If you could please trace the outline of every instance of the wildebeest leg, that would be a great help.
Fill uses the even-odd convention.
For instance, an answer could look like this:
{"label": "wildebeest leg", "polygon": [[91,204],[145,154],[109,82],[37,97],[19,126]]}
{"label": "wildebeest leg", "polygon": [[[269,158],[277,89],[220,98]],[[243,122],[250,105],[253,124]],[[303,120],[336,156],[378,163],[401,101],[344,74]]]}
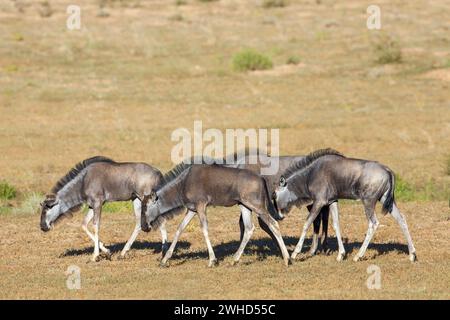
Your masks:
{"label": "wildebeest leg", "polygon": [[121,258],[125,257],[125,255],[129,250],[135,240],[141,229],[141,223],[140,225],[141,215],[141,202],[137,197],[133,202],[134,211],[135,217],[135,223],[136,221],[135,227],[130,237],[121,252],[120,256]]}
{"label": "wildebeest leg", "polygon": [[100,222],[102,205],[100,203],[96,203],[93,208],[94,214],[93,220],[94,234],[94,252],[91,261],[95,262],[99,260],[99,236]]}
{"label": "wildebeest leg", "polygon": [[333,202],[329,207],[330,210],[332,215],[333,223],[333,228],[335,232],[338,244],[338,252],[337,261],[342,261],[345,255],[345,249],[342,240],[339,222],[339,217],[338,206],[337,202]]}
{"label": "wildebeest leg", "polygon": [[252,235],[255,228],[252,222],[251,212],[249,209],[242,205],[240,205],[242,223],[244,227],[244,233],[242,237],[241,238],[241,242],[239,247],[237,251],[234,256],[234,260],[233,264],[237,263],[239,260],[248,242]]}
{"label": "wildebeest leg", "polygon": [[206,214],[206,204],[200,204],[197,208],[197,210],[202,230],[208,250],[209,256],[209,262],[208,266],[211,267],[217,264],[217,260],[215,256],[214,251],[209,238],[208,229],[208,224]]}
{"label": "wildebeest leg", "polygon": [[280,247],[278,242],[275,236],[267,225],[260,217],[257,218],[258,222],[258,223],[262,230],[266,232],[271,238],[272,240],[276,245],[280,251],[281,253],[281,247]]}
{"label": "wildebeest leg", "polygon": [[290,262],[289,255],[287,250],[280,232],[278,222],[267,212],[260,212],[256,211],[257,214],[270,229],[277,241],[282,254],[285,265],[288,266]]}
{"label": "wildebeest leg", "polygon": [[[319,213],[317,217],[314,219],[313,224],[313,237],[311,246],[309,254],[312,256],[317,252],[318,244],[318,243],[320,240],[320,235],[319,237],[320,230],[321,218],[321,214]],[[312,206],[312,205],[310,205],[306,207],[310,213]]]}
{"label": "wildebeest leg", "polygon": [[175,248],[177,242],[181,234],[185,228],[189,223],[194,216],[197,213],[189,210],[188,211],[183,220],[180,224],[174,236],[174,238],[168,250],[164,256],[160,264],[161,266],[165,266],[168,260],[172,255]]}
{"label": "wildebeest leg", "polygon": [[162,239],[162,246],[161,253],[162,251],[162,256],[164,256],[168,249],[168,236],[165,224],[166,224],[166,221],[164,220],[159,227]]}
{"label": "wildebeest leg", "polygon": [[369,224],[365,239],[360,249],[353,259],[355,262],[359,260],[364,255],[370,241],[379,225],[379,223],[375,214],[375,202],[373,201],[363,201],[366,216],[368,220]]}
{"label": "wildebeest leg", "polygon": [[[260,217],[257,217],[258,223],[262,230],[266,232],[271,238],[276,245],[280,250],[281,253],[281,249],[279,246],[278,242],[276,238],[270,229],[264,222]],[[239,220],[240,230],[240,242],[241,244],[243,239],[245,228],[242,216],[242,207],[244,208],[246,207],[241,206],[241,215]]]}
{"label": "wildebeest leg", "polygon": [[[91,221],[94,215],[93,209],[89,209],[87,214],[83,220],[82,226],[83,232],[84,230],[89,237],[94,243],[95,246],[94,235],[89,231],[88,226],[89,222]],[[100,240],[99,246],[100,244],[100,250],[105,253],[108,254],[110,253],[109,248],[108,250]]]}
{"label": "wildebeest leg", "polygon": [[301,252],[306,235],[308,229],[318,215],[323,205],[322,202],[315,201],[313,205],[305,223],[298,243],[295,248],[291,256],[291,259],[295,259],[297,255]]}
{"label": "wildebeest leg", "polygon": [[321,210],[321,212],[319,216],[321,216],[322,222],[322,228],[321,243],[322,251],[326,253],[328,248],[327,240],[328,230],[329,207],[330,206],[324,206]]}
{"label": "wildebeest leg", "polygon": [[406,221],[404,217],[399,210],[395,203],[394,202],[393,207],[391,214],[398,223],[408,243],[409,258],[411,262],[413,262],[417,259],[416,256],[416,251],[411,237],[408,228]]}

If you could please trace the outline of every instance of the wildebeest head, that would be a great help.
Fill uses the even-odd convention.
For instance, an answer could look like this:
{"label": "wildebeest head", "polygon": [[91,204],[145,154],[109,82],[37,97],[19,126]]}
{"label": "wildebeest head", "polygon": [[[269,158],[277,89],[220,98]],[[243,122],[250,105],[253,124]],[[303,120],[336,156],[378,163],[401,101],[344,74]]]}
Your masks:
{"label": "wildebeest head", "polygon": [[295,193],[292,189],[292,186],[284,176],[281,176],[280,178],[278,187],[275,190],[273,197],[276,203],[276,207],[280,213],[288,213],[295,204],[298,198]]}
{"label": "wildebeest head", "polygon": [[159,214],[158,201],[158,197],[155,191],[152,191],[150,195],[145,195],[142,201],[141,216],[141,229],[146,232],[148,232],[151,230],[151,226],[154,221],[158,218]]}
{"label": "wildebeest head", "polygon": [[47,195],[44,201],[40,203],[41,208],[41,212],[40,225],[41,230],[45,232],[49,231],[53,227],[53,223],[57,220],[60,215],[60,212],[58,203],[59,201],[55,195]]}

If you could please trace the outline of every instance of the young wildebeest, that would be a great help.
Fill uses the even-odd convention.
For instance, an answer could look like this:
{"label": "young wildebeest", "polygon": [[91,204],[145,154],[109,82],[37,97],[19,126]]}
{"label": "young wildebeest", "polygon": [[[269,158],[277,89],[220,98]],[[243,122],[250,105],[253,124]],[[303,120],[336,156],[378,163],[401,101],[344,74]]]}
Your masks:
{"label": "young wildebeest", "polygon": [[[235,164],[230,166],[237,168],[249,170],[259,175],[265,180],[269,195],[272,197],[279,182],[282,173],[286,171],[289,166],[305,158],[305,156],[284,156],[274,157],[262,154],[248,155],[239,158],[236,153],[233,157]],[[317,252],[319,241],[323,251],[327,251],[327,235],[329,211],[328,206],[324,206],[321,210],[319,214],[314,220],[313,227],[314,230],[312,244],[310,250],[310,255],[313,255]],[[243,217],[247,214],[247,210],[244,206],[240,206],[241,210],[240,224],[241,238],[240,236],[241,242],[243,237],[245,228]],[[258,219],[259,225],[265,232],[269,234],[276,244],[275,238],[269,229],[259,217]],[[279,168],[272,174],[265,174],[262,168]],[[322,235],[319,235],[321,220],[322,222]],[[274,165],[273,161],[278,161],[278,165]],[[311,206],[307,206],[307,207],[310,212]],[[257,151],[253,153],[259,153],[258,149]]]}
{"label": "young wildebeest", "polygon": [[[47,195],[45,200],[41,204],[41,215],[40,226],[43,231],[49,231],[55,222],[64,216],[76,211],[85,203],[89,206],[89,210],[82,224],[82,228],[94,243],[94,253],[91,261],[97,261],[99,257],[99,248],[110,258],[110,252],[99,239],[100,220],[102,207],[105,202],[133,200],[136,224],[133,232],[122,251],[120,257],[124,257],[140,231],[141,200],[145,194],[149,194],[163,180],[160,171],[144,163],[118,163],[108,158],[98,156],[81,161],[55,185],[51,195]],[[163,222],[160,226],[162,238],[163,255],[167,247],[167,233]],[[88,224],[93,218],[94,234],[89,231]]]}
{"label": "young wildebeest", "polygon": [[[276,239],[281,250],[285,264],[289,264],[289,256],[281,235],[278,224],[271,215],[277,217],[277,213],[268,195],[264,180],[258,175],[250,171],[217,165],[193,164],[182,163],[165,175],[161,187],[150,195],[145,197],[142,203],[142,217],[141,226],[144,231],[148,231],[163,221],[188,210],[187,214],[179,226],[172,243],[161,263],[164,267],[172,254],[180,235],[191,219],[198,214],[209,253],[209,266],[215,265],[217,261],[208,234],[208,226],[206,214],[207,205],[228,207],[238,204],[244,206],[250,212],[254,211],[270,229]],[[234,257],[234,261],[238,262],[254,228],[250,217],[246,214],[244,218],[245,230],[241,244]]]}
{"label": "young wildebeest", "polygon": [[306,158],[294,163],[283,175],[280,179],[280,183],[276,190],[276,202],[279,210],[286,210],[294,204],[312,203],[312,208],[305,224],[299,241],[291,257],[293,259],[300,253],[307,230],[323,206],[329,205],[339,247],[338,261],[343,259],[345,252],[340,233],[337,203],[337,199],[361,199],[364,206],[365,213],[369,223],[368,230],[364,241],[353,261],[359,260],[363,256],[372,237],[379,224],[375,214],[375,206],[377,201],[381,201],[384,213],[391,213],[400,226],[408,243],[410,261],[415,261],[416,257],[415,249],[404,217],[397,208],[394,197],[394,191],[395,185],[393,172],[385,166],[373,161],[347,158],[335,150],[329,149],[322,149],[309,154]]}

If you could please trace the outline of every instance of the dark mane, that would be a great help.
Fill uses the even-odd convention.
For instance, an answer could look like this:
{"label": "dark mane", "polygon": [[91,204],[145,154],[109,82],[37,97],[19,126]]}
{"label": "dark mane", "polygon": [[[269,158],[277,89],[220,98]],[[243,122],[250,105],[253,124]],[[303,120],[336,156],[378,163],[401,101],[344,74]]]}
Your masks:
{"label": "dark mane", "polygon": [[181,163],[172,168],[171,170],[163,175],[163,178],[160,186],[162,187],[163,186],[169,183],[174,180],[184,171],[192,166],[192,163],[181,162]]}
{"label": "dark mane", "polygon": [[325,149],[320,149],[312,152],[302,159],[298,161],[293,163],[287,168],[283,174],[283,175],[286,179],[293,175],[296,172],[307,167],[313,163],[313,162],[322,157],[328,155],[334,155],[342,157],[344,157],[344,155],[337,151],[333,149],[329,148]]}
{"label": "dark mane", "polygon": [[115,163],[113,160],[102,156],[94,156],[96,157],[89,158],[82,161],[77,164],[63,177],[56,183],[51,192],[55,194],[59,191],[68,183],[72,180],[84,169],[90,165],[94,163],[100,162]]}
{"label": "dark mane", "polygon": [[162,187],[167,184],[174,180],[182,173],[193,165],[196,164],[206,164],[223,165],[219,163],[219,159],[214,159],[206,157],[197,157],[195,156],[185,160],[171,169],[170,171],[164,174],[162,181],[159,187]]}

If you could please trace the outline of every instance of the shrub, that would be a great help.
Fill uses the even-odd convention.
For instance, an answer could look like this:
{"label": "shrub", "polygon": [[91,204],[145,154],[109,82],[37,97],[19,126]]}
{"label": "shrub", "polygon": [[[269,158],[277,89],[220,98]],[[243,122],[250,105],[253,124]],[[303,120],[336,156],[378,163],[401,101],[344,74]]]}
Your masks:
{"label": "shrub", "polygon": [[175,3],[175,5],[179,6],[184,5],[185,5],[188,3],[184,0],[176,0]]}
{"label": "shrub", "polygon": [[385,36],[380,38],[380,40],[375,44],[374,48],[376,57],[375,60],[377,63],[381,64],[400,63],[402,59],[401,49],[398,43],[389,36]]}
{"label": "shrub", "polygon": [[15,207],[13,210],[13,213],[23,213],[32,214],[37,213],[39,212],[40,204],[44,197],[42,194],[34,192],[28,195],[27,195],[25,199],[21,202],[19,207]]}
{"label": "shrub", "polygon": [[447,160],[446,167],[446,174],[450,176],[450,155],[448,156],[446,162]]}
{"label": "shrub", "polygon": [[395,197],[397,200],[410,201],[415,199],[416,197],[416,193],[414,187],[397,175],[395,175]]}
{"label": "shrub", "polygon": [[171,16],[170,15],[168,19],[172,21],[183,21],[183,16],[180,14],[175,14]]}
{"label": "shrub", "polygon": [[10,200],[14,198],[15,198],[17,193],[15,188],[11,185],[9,184],[5,181],[1,181],[0,184],[0,199],[5,200]]}
{"label": "shrub", "polygon": [[287,59],[286,63],[289,64],[291,64],[296,65],[300,63],[300,58],[297,56],[291,56]]}
{"label": "shrub", "polygon": [[266,8],[280,7],[284,7],[286,6],[286,2],[283,0],[264,0],[262,4],[263,7]]}
{"label": "shrub", "polygon": [[49,2],[47,1],[42,1],[38,10],[39,14],[42,18],[47,18],[53,15],[53,11],[51,7]]}
{"label": "shrub", "polygon": [[234,55],[232,63],[233,67],[236,71],[263,70],[270,69],[274,66],[270,58],[262,54],[250,49],[246,49]]}

